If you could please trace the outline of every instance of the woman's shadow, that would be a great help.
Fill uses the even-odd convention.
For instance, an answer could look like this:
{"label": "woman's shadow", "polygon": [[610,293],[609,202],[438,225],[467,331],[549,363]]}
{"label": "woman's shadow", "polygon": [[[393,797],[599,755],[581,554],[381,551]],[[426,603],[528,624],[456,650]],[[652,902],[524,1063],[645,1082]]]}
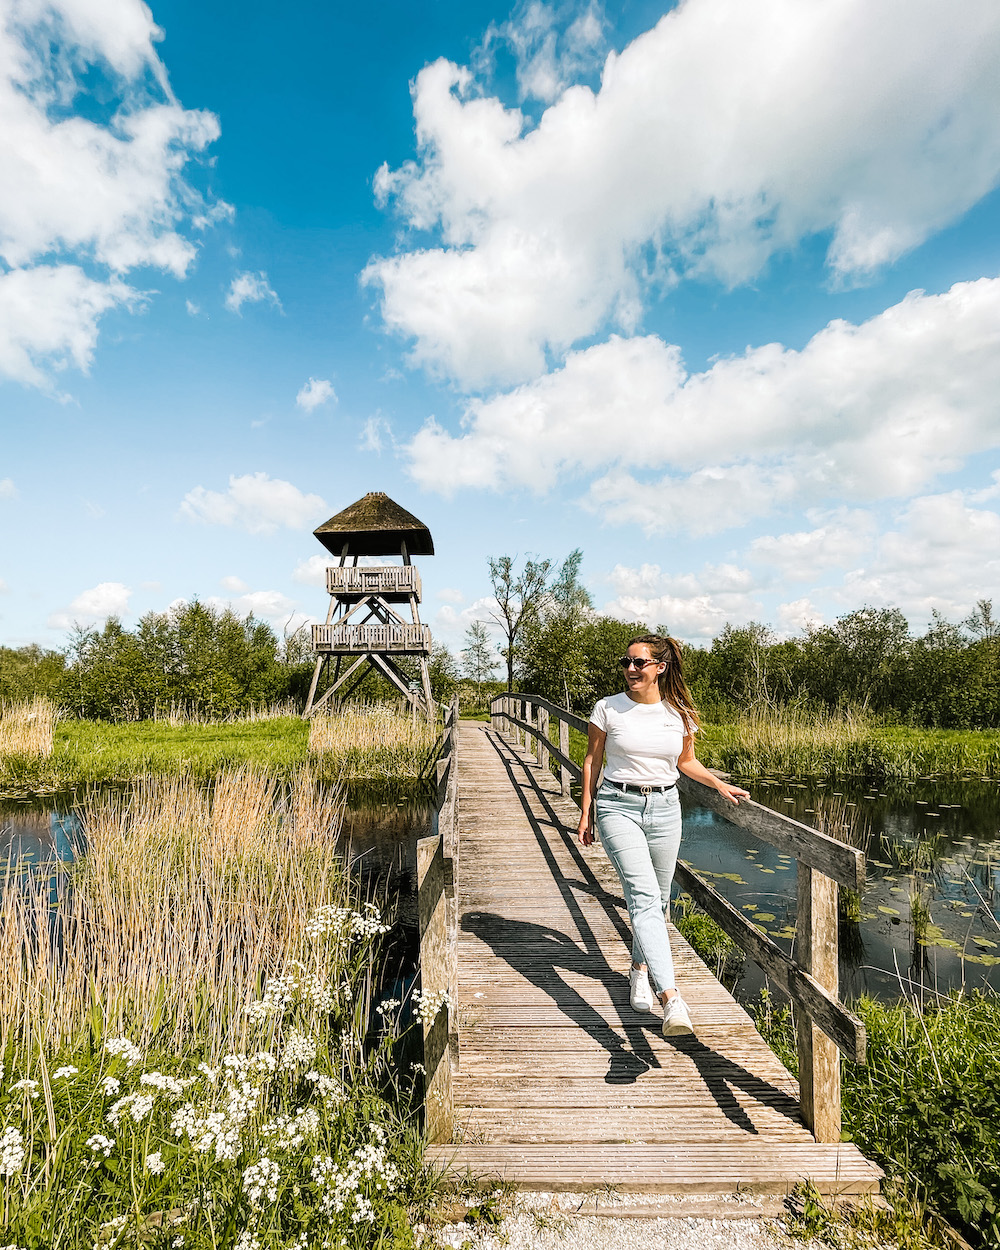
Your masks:
{"label": "woman's shadow", "polygon": [[625,978],[612,970],[602,955],[584,951],[564,933],[547,926],[506,918],[489,912],[469,911],[462,918],[462,928],[490,946],[494,952],[527,980],[548,995],[565,1015],[608,1051],[610,1062],[605,1081],[614,1084],[629,1084],[649,1068],[660,1066],[646,1036],[645,1028],[658,1027],[659,1020],[650,1015],[650,1024],[619,1022],[620,1032],[559,974],[561,969],[591,977],[609,989],[622,988],[626,1000]]}

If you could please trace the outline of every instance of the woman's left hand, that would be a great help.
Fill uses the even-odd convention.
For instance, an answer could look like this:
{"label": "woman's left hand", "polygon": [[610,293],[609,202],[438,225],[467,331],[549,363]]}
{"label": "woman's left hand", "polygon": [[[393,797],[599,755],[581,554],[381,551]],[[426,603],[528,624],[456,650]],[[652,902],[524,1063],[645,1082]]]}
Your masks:
{"label": "woman's left hand", "polygon": [[733,803],[738,804],[741,799],[748,799],[751,797],[749,791],[738,786],[731,785],[721,781],[716,783],[719,792]]}

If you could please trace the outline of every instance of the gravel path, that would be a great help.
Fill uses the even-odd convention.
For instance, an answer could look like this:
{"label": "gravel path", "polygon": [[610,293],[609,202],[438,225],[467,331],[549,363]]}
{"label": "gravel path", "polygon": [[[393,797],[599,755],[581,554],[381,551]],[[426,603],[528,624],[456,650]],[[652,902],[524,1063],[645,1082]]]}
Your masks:
{"label": "gravel path", "polygon": [[611,1198],[585,1194],[522,1193],[517,1196],[515,1208],[499,1228],[484,1228],[459,1222],[437,1230],[438,1242],[458,1250],[464,1245],[476,1250],[793,1250],[820,1250],[819,1243],[793,1239],[783,1230],[781,1199],[722,1196],[707,1201],[624,1194],[616,1194]]}

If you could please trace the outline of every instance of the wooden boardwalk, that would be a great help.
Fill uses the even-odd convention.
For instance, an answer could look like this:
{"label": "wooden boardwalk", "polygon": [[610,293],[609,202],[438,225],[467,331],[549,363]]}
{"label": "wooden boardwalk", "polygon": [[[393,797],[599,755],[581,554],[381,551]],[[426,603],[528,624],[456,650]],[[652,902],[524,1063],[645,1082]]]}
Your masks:
{"label": "wooden boardwalk", "polygon": [[574,835],[579,813],[550,773],[483,723],[464,722],[459,729],[458,1066],[452,1071],[456,1141],[429,1148],[440,1164],[510,1179],[525,1188],[575,1191],[615,1184],[623,1189],[680,1194],[749,1191],[783,1193],[805,1178],[827,1193],[877,1192],[881,1173],[852,1144],[818,1145],[800,1118],[795,1081],[757,1033],[749,1017],[670,925],[678,978],[696,1026],[696,1038],[662,1039],[659,1014],[638,1014],[628,1006],[629,931],[618,879],[600,847],[581,848]]}

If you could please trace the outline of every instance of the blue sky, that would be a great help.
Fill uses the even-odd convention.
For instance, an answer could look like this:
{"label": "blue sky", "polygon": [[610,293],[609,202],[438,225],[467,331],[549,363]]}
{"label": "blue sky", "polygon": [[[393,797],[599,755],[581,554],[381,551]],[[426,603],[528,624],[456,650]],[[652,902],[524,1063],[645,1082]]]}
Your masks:
{"label": "blue sky", "polygon": [[784,635],[866,604],[899,606],[919,629],[936,609],[958,620],[982,597],[1000,597],[1000,12],[993,0],[823,0],[690,0],[686,3],[283,5],[90,0],[4,0],[0,15],[0,642],[64,645],[69,626],[138,616],[195,595],[262,615],[279,629],[325,612],[321,550],[310,530],[369,489],[385,490],[429,525],[439,554],[422,562],[427,617],[439,638],[458,649],[469,620],[488,615],[488,556],[532,553],[559,559],[579,545],[596,606],[704,643],[727,622],[765,621]]}

